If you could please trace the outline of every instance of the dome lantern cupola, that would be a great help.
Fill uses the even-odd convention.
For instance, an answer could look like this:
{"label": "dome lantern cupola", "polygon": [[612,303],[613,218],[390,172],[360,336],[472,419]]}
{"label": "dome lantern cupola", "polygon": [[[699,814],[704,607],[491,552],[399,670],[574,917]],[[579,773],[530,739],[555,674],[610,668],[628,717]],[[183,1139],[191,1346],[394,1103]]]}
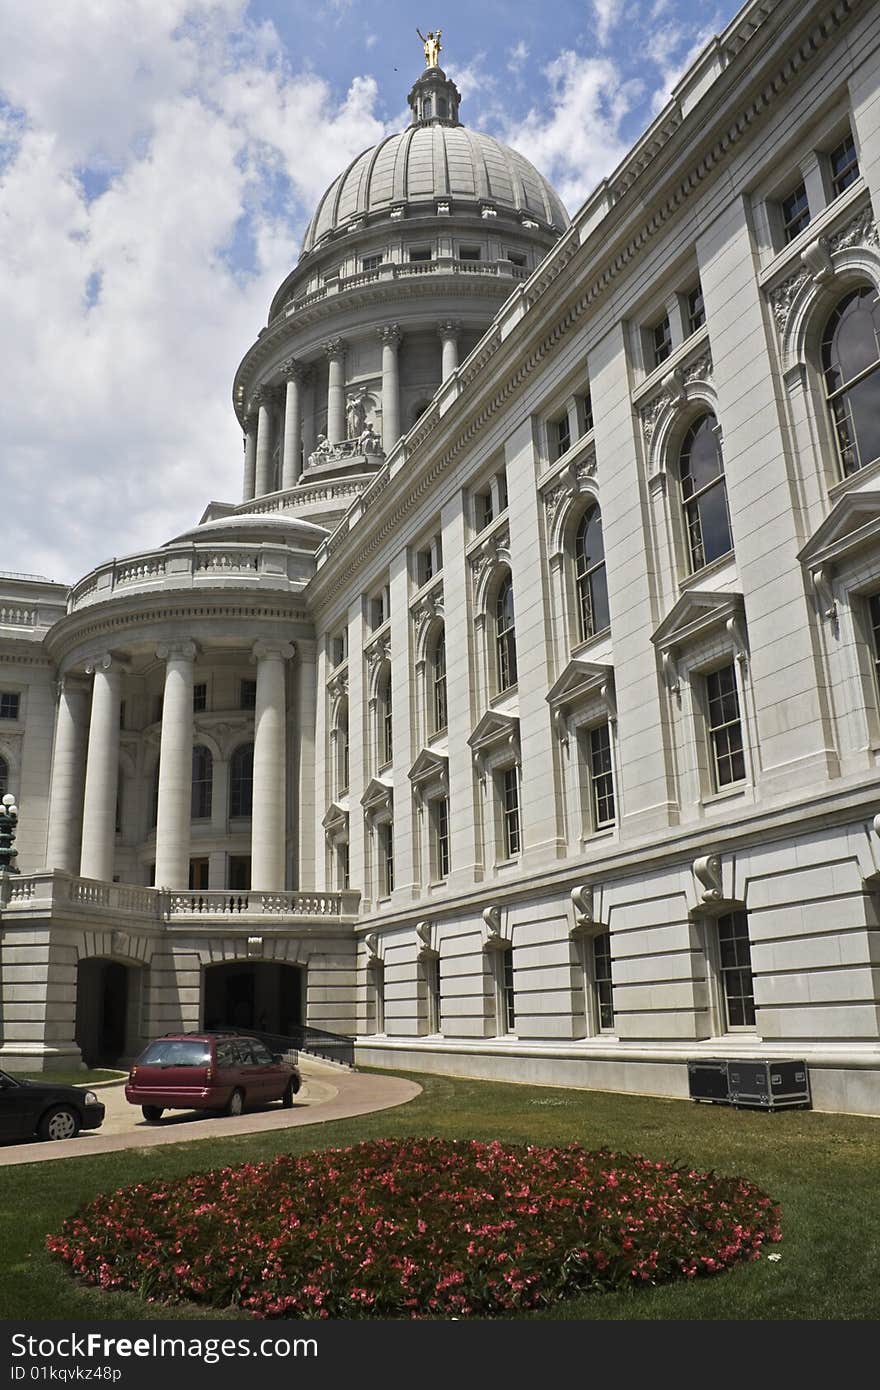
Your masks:
{"label": "dome lantern cupola", "polygon": [[460,92],[454,83],[439,66],[428,69],[418,78],[408,95],[408,103],[413,113],[412,126],[437,124],[455,126],[460,124],[459,118]]}

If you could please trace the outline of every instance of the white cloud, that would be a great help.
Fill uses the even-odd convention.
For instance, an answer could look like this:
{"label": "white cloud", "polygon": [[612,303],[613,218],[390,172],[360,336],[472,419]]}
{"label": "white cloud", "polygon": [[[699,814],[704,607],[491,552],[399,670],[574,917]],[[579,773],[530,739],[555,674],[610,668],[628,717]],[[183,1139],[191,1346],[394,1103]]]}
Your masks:
{"label": "white cloud", "polygon": [[625,0],[592,0],[592,5],[597,24],[596,36],[601,47],[607,47],[612,31],[616,26],[622,14]]}
{"label": "white cloud", "polygon": [[627,148],[620,135],[620,125],[642,87],[639,83],[622,81],[618,68],[609,59],[585,59],[567,49],[544,69],[550,91],[549,110],[532,108],[522,120],[506,124],[503,138],[528,157],[555,186],[571,212],[575,210],[599,180],[619,162]]}
{"label": "white cloud", "polygon": [[[304,221],[331,176],[384,130],[373,114],[377,89],[371,78],[356,78],[340,102],[319,77],[288,72],[272,25],[247,23],[245,0],[126,0],[124,7],[96,0],[44,0],[37,6],[0,8],[0,119],[0,367],[4,382],[4,464],[7,495],[15,499],[15,555],[7,548],[1,566],[73,579],[106,557],[159,544],[199,515],[208,496],[235,500],[241,486],[241,437],[228,400],[232,374],[243,349],[257,334],[273,291],[295,261]],[[97,168],[105,172],[87,196],[82,182]],[[245,264],[228,249],[245,242]]]}
{"label": "white cloud", "polygon": [[529,55],[529,49],[524,40],[519,40],[516,45],[509,49],[507,53],[507,66],[508,70],[516,74],[520,72]]}

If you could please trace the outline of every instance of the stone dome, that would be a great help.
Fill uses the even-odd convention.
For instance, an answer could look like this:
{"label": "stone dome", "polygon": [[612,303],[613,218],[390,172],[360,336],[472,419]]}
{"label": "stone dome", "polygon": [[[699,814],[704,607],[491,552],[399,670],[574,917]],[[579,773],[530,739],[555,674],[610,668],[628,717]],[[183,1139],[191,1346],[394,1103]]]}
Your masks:
{"label": "stone dome", "polygon": [[[492,136],[465,128],[457,119],[459,95],[455,86],[437,67],[417,82],[408,98],[414,114],[413,125],[361,153],[332,183],[319,202],[305,235],[301,254],[306,255],[329,237],[362,219],[373,222],[390,216],[395,208],[435,210],[437,203],[449,199],[455,211],[493,208],[496,215],[529,221],[561,233],[569,224],[568,213],[551,185],[524,156]],[[438,107],[449,116],[437,116]]]}

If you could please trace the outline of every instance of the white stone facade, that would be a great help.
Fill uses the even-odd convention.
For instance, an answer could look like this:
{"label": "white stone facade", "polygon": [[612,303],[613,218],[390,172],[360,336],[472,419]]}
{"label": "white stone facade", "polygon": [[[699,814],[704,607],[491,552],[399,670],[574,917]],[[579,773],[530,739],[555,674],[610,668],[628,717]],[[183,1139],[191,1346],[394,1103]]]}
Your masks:
{"label": "white stone facade", "polygon": [[476,144],[471,175],[433,184],[417,158],[427,136],[463,149],[455,88],[435,69],[413,87],[411,132],[333,184],[233,388],[246,439],[244,503],[224,505],[161,550],[100,566],[70,591],[23,578],[0,581],[1,757],[21,807],[19,876],[2,885],[0,1065],[133,1049],[154,1032],[235,1021],[279,1030],[293,1020],[357,1036],[363,1062],[682,1096],[694,1056],[805,1057],[819,1108],[880,1114],[880,425],[880,315],[870,320],[880,283],[880,12],[859,0],[753,0],[700,57],[645,137],[567,226],[552,189]]}

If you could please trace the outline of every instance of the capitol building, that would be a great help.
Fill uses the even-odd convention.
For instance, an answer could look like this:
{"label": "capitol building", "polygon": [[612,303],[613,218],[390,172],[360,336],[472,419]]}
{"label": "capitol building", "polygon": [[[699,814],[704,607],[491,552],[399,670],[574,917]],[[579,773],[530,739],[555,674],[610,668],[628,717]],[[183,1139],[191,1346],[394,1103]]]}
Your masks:
{"label": "capitol building", "polygon": [[286,1034],[301,1024],[353,1037],[361,1064],[670,1096],[687,1096],[690,1059],[803,1058],[816,1108],[880,1115],[880,6],[861,0],[750,0],[685,74],[647,132],[572,218],[542,173],[516,151],[467,125],[458,90],[433,55],[409,91],[410,126],[360,154],[329,186],[232,384],[244,444],[241,500],[211,501],[200,520],[155,549],[98,563],[71,587],[32,577],[0,575],[0,788],[19,802],[17,873],[0,874],[0,1068],[30,1070],[128,1059],[157,1033],[229,1025]]}

